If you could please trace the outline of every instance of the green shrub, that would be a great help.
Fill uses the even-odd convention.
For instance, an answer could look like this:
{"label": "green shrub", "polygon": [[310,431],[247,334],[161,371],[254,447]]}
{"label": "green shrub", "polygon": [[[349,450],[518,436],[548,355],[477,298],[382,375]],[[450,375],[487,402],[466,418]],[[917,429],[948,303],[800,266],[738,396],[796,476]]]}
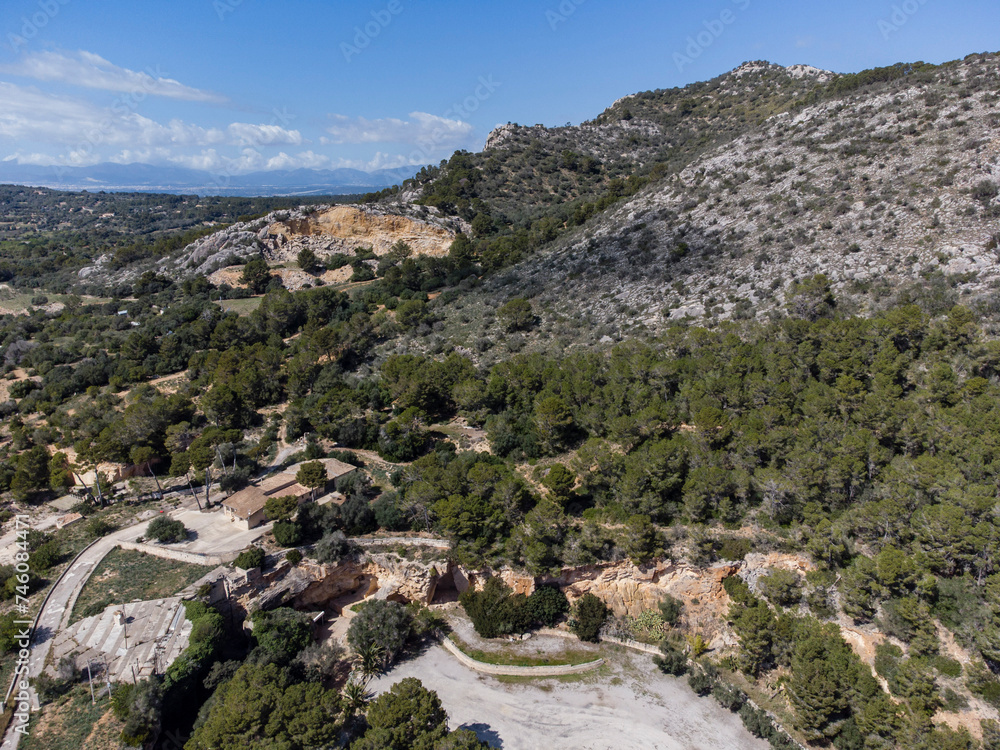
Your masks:
{"label": "green shrub", "polygon": [[282,607],[268,612],[258,611],[252,615],[253,629],[252,634],[256,645],[252,657],[256,663],[275,663],[281,665],[287,664],[312,641],[311,624],[309,616],[286,607]]}
{"label": "green shrub", "polygon": [[738,604],[750,605],[755,602],[755,599],[746,583],[738,576],[733,575],[723,580],[723,586],[728,595]]}
{"label": "green shrub", "polygon": [[712,695],[720,705],[732,712],[737,712],[747,702],[747,696],[741,689],[733,685],[724,682],[720,679],[711,690]]}
{"label": "green shrub", "polygon": [[752,549],[750,541],[748,539],[740,537],[722,537],[716,541],[716,554],[721,559],[735,561],[742,560]]}
{"label": "green shrub", "polygon": [[265,503],[265,515],[268,520],[280,521],[288,519],[295,511],[298,507],[298,501],[294,496],[290,495],[273,497],[267,499]]}
{"label": "green shrub", "polygon": [[302,536],[301,529],[297,523],[290,521],[278,521],[274,523],[272,530],[276,543],[282,547],[295,547],[300,543]]}
{"label": "green shrub", "polygon": [[247,570],[260,567],[264,564],[265,556],[263,549],[256,547],[250,547],[239,554],[232,564],[235,566]]}
{"label": "green shrub", "polygon": [[701,696],[708,695],[716,686],[718,682],[717,672],[715,668],[709,663],[696,662],[692,669],[688,678],[688,684],[695,693]]}
{"label": "green shrub", "polygon": [[102,537],[116,530],[116,526],[105,520],[100,518],[93,518],[87,523],[86,530],[88,535],[95,538]]}
{"label": "green shrub", "polygon": [[210,609],[202,616],[193,621],[192,629],[189,638],[191,644],[207,643],[214,649],[221,645],[224,635],[224,625],[222,615],[214,609]]}
{"label": "green shrub", "polygon": [[527,598],[522,595],[514,595],[509,587],[498,577],[490,577],[481,591],[470,589],[460,596],[459,601],[470,618],[477,633],[483,638],[495,638],[506,634],[523,632],[531,624],[525,605]]}
{"label": "green shrub", "polygon": [[897,646],[887,641],[876,646],[874,665],[876,672],[890,682],[894,679],[895,675],[898,670],[900,662],[903,656],[903,651]]}
{"label": "green shrub", "polygon": [[398,492],[385,492],[376,499],[371,508],[374,513],[376,522],[380,528],[390,530],[403,530],[409,527],[408,520],[399,503]]}
{"label": "green shrub", "polygon": [[357,614],[351,621],[347,635],[348,643],[355,653],[363,653],[375,647],[382,656],[382,666],[387,669],[404,647],[413,629],[413,620],[405,606],[398,602],[383,600],[369,600],[356,607]]}
{"label": "green shrub", "polygon": [[956,678],[961,676],[962,672],[962,666],[959,661],[940,655],[936,655],[932,660],[932,664],[938,672],[946,676]]}
{"label": "green shrub", "polygon": [[569,603],[564,593],[556,586],[539,586],[527,600],[526,606],[528,615],[532,621],[546,627],[554,626],[569,610]]}
{"label": "green shrub", "polygon": [[779,569],[772,569],[769,573],[759,579],[760,588],[765,597],[774,604],[789,606],[796,604],[801,600],[802,592],[802,583],[798,574],[792,571]]}
{"label": "green shrub", "polygon": [[658,608],[664,622],[668,625],[672,626],[676,624],[680,617],[683,611],[683,602],[680,600],[668,594],[659,603]]}
{"label": "green shrub", "polygon": [[675,676],[681,676],[688,672],[688,659],[686,654],[673,643],[666,639],[660,644],[661,656],[654,657],[654,662],[661,671],[667,674]]}
{"label": "green shrub", "polygon": [[292,549],[286,554],[285,558],[290,564],[294,566],[299,564],[303,558],[302,553],[296,549]]}
{"label": "green shrub", "polygon": [[159,730],[164,692],[160,681],[156,678],[151,678],[135,684],[119,683],[113,691],[111,697],[111,704],[116,717],[124,723],[120,738],[124,744],[134,747],[142,747]]}
{"label": "green shrub", "polygon": [[314,555],[318,562],[326,564],[335,564],[353,551],[354,545],[350,542],[342,531],[333,531],[325,534],[322,538],[315,546]]}
{"label": "green shrub", "polygon": [[535,320],[535,316],[530,302],[523,298],[514,298],[502,306],[497,311],[497,319],[506,331],[511,332],[526,330],[532,326]]}
{"label": "green shrub", "polygon": [[47,571],[60,562],[62,557],[62,553],[58,542],[54,540],[49,540],[30,553],[28,563],[32,570],[42,573]]}
{"label": "green shrub", "polygon": [[600,631],[609,613],[608,608],[600,599],[591,593],[587,593],[580,598],[574,607],[569,624],[571,631],[577,635],[580,640],[594,642],[599,641]]}
{"label": "green shrub", "polygon": [[182,541],[186,539],[188,531],[180,521],[164,516],[159,516],[151,521],[147,527],[146,536],[148,538],[154,539],[162,543],[173,543]]}

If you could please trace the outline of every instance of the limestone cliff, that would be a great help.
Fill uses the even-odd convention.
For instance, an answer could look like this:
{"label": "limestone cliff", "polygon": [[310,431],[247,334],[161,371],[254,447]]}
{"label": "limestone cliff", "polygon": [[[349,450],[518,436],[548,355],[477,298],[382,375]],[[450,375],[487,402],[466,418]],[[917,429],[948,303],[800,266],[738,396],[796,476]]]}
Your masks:
{"label": "limestone cliff", "polygon": [[265,574],[255,571],[232,574],[228,583],[229,591],[242,609],[248,612],[280,606],[292,606],[301,610],[319,609],[345,595],[430,603],[434,598],[438,583],[445,577],[450,582],[449,563],[408,560],[392,552],[348,556],[336,564],[327,565],[304,561],[295,567],[283,562]]}
{"label": "limestone cliff", "polygon": [[655,610],[665,595],[669,594],[684,602],[684,625],[697,630],[710,639],[718,639],[717,645],[729,645],[733,638],[724,623],[730,600],[722,585],[724,579],[738,573],[741,564],[725,562],[702,568],[683,563],[660,562],[642,568],[626,561],[562,569],[558,576],[536,578],[507,569],[472,571],[457,567],[453,574],[456,587],[460,593],[471,587],[478,588],[492,575],[498,575],[516,593],[530,595],[538,584],[557,583],[572,603],[588,592],[597,596],[618,616],[637,616],[647,610]]}
{"label": "limestone cliff", "polygon": [[298,214],[269,225],[261,236],[275,261],[292,260],[302,247],[309,247],[321,257],[336,253],[349,254],[360,248],[370,248],[379,256],[386,254],[395,243],[401,241],[409,245],[415,255],[445,256],[457,232],[439,223],[391,213],[370,206],[338,206],[308,214]]}
{"label": "limestone cliff", "polygon": [[445,256],[457,233],[471,231],[467,223],[455,217],[444,217],[434,208],[394,204],[390,206],[374,205],[341,205],[312,207],[272,212],[266,216],[238,223],[195,241],[177,255],[159,261],[157,266],[160,273],[207,276],[225,267],[242,264],[254,256],[262,256],[273,264],[294,261],[299,251],[307,246],[322,260],[334,254],[354,255],[355,249],[372,248],[376,255],[383,255],[398,241],[407,242],[415,256],[426,255],[437,257]]}
{"label": "limestone cliff", "polygon": [[459,594],[472,588],[479,589],[491,576],[499,576],[516,593],[530,595],[539,584],[557,584],[572,603],[588,592],[600,598],[616,616],[637,616],[647,610],[655,610],[666,594],[684,602],[683,627],[700,633],[718,647],[735,644],[735,638],[725,622],[731,601],[722,584],[730,576],[739,575],[753,584],[767,570],[780,567],[804,573],[810,565],[804,557],[782,554],[750,555],[742,562],[721,562],[701,568],[685,562],[660,561],[640,568],[628,561],[564,568],[558,575],[538,577],[510,569],[468,569],[448,560],[411,560],[392,551],[350,556],[334,566],[304,562],[294,567],[283,564],[265,576],[249,577],[245,587],[237,587],[237,593],[246,611],[288,604],[303,610],[320,609],[347,595],[431,604],[449,589]]}

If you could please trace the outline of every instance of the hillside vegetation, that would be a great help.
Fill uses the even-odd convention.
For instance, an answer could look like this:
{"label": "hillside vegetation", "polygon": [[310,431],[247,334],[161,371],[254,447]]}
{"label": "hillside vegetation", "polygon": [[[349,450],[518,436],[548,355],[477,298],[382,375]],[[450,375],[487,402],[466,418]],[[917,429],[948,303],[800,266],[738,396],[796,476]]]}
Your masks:
{"label": "hillside vegetation", "polygon": [[[326,564],[352,554],[347,534],[428,529],[452,540],[456,560],[471,568],[513,568],[545,579],[566,566],[668,560],[700,566],[764,551],[796,556],[810,572],[727,577],[728,636],[709,654],[697,631],[666,640],[661,670],[692,673],[691,685],[743,715],[748,727],[783,748],[790,742],[747,697],[763,700],[796,738],[819,748],[994,748],[1000,736],[1000,418],[1000,345],[996,338],[999,57],[977,54],[943,66],[904,65],[847,76],[753,62],[708,83],[627,97],[579,128],[499,128],[482,154],[460,153],[395,190],[366,197],[371,215],[403,215],[456,234],[446,255],[418,254],[401,239],[376,251],[359,243],[317,252],[304,240],[294,262],[308,281],[290,293],[273,267],[282,240],[268,233],[273,219],[297,221],[310,212],[254,201],[252,209],[282,210],[201,238],[201,221],[234,221],[235,202],[196,206],[175,233],[163,225],[132,254],[126,239],[85,227],[83,247],[46,224],[6,240],[4,262],[26,268],[34,242],[51,272],[9,281],[36,296],[24,315],[0,317],[4,386],[0,489],[11,512],[66,491],[74,472],[112,464],[144,466],[191,488],[218,480],[223,494],[243,488],[293,442],[304,439],[303,460],[348,448],[364,452],[379,468],[340,485],[345,504],[307,505],[276,528],[276,541]],[[205,709],[193,746],[208,746],[225,733],[226,714],[257,683],[292,700],[303,688],[291,660],[257,654],[266,669],[220,665],[227,686]],[[222,655],[207,640],[174,675],[172,715],[194,716],[207,697],[200,682]],[[333,715],[348,732],[355,715],[315,684],[315,724]],[[58,551],[40,537],[31,564],[38,582]],[[210,284],[204,274],[223,266],[239,270],[239,286]],[[103,294],[102,298],[68,297],[58,310],[39,301],[45,291]],[[644,621],[675,622],[684,603],[666,601]],[[35,193],[19,211],[44,217],[47,196]],[[598,600],[593,620],[586,636],[595,638],[607,612]],[[455,435],[477,432],[487,439],[477,452]],[[219,303],[253,297],[240,316]],[[848,637],[870,640],[874,656],[848,644]],[[292,627],[296,614],[284,613],[267,627]],[[336,288],[322,274],[350,267]]]}

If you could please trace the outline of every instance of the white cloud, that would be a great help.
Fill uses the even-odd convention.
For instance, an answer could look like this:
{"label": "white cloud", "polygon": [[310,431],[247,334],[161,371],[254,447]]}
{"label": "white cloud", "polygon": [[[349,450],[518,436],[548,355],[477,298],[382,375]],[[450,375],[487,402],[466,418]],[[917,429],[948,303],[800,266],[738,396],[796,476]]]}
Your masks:
{"label": "white cloud", "polygon": [[416,145],[436,151],[450,151],[467,144],[474,133],[474,128],[470,123],[445,118],[422,112],[413,112],[409,114],[410,121],[395,118],[369,119],[362,117],[352,118],[342,115],[332,115],[333,123],[326,130],[331,136],[326,142],[336,144],[391,143]]}
{"label": "white cloud", "polygon": [[15,64],[0,66],[0,72],[46,81],[56,81],[89,88],[128,93],[137,97],[150,95],[190,101],[218,103],[226,101],[224,97],[214,93],[184,85],[174,79],[168,78],[157,68],[144,72],[135,71],[117,66],[98,55],[81,50],[74,55],[57,52],[43,51],[28,54]]}
{"label": "white cloud", "polygon": [[[46,165],[86,166],[105,161],[161,163],[170,163],[200,169],[225,169],[234,173],[268,168],[268,158],[256,149],[276,145],[300,145],[304,142],[300,132],[266,124],[233,123],[223,128],[206,128],[176,119],[163,124],[133,112],[120,112],[117,107],[103,108],[75,98],[51,95],[32,88],[0,82],[0,142],[10,139],[19,147],[27,143],[48,144],[60,149],[60,153],[48,155],[35,152],[25,153],[20,150],[15,155],[19,162]],[[322,157],[308,150],[298,157],[302,165],[314,163]],[[238,156],[228,158],[216,150],[227,146],[241,149]]]}
{"label": "white cloud", "polygon": [[301,133],[297,130],[288,130],[276,125],[257,125],[245,123],[232,123],[227,130],[230,136],[241,146],[256,146],[281,144],[294,145],[300,145],[304,142]]}
{"label": "white cloud", "polygon": [[325,169],[330,167],[331,161],[329,157],[310,150],[293,155],[282,152],[268,160],[265,166],[265,170],[319,169]]}
{"label": "white cloud", "polygon": [[225,132],[211,127],[207,129],[175,119],[164,125],[129,110],[122,112],[96,106],[88,102],[72,98],[47,94],[33,88],[22,87],[0,81],[0,137],[23,141],[40,141],[94,148],[104,145],[204,145],[212,143],[226,143],[234,139]]}

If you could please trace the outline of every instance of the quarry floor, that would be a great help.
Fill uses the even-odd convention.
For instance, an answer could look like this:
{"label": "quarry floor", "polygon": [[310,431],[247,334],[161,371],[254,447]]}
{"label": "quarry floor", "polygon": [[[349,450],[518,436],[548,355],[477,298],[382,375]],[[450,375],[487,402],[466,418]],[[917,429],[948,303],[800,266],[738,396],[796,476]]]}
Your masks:
{"label": "quarry floor", "polygon": [[700,698],[690,690],[685,680],[664,675],[654,668],[650,656],[613,646],[601,649],[607,663],[599,671],[574,677],[523,680],[516,678],[497,678],[478,674],[461,665],[438,644],[418,657],[401,664],[369,685],[378,694],[405,677],[418,677],[427,688],[437,692],[449,716],[451,728],[469,728],[493,747],[508,750],[711,750],[767,750],[768,744],[748,734],[738,716],[723,709],[711,698]]}

